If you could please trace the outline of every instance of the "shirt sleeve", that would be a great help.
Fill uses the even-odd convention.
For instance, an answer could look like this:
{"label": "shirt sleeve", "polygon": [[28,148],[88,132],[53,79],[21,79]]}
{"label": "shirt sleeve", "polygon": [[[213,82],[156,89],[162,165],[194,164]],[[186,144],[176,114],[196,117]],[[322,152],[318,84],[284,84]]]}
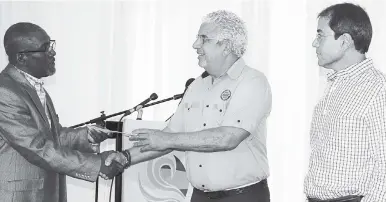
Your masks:
{"label": "shirt sleeve", "polygon": [[262,73],[257,76],[253,77],[241,82],[236,89],[234,94],[231,98],[227,111],[225,112],[223,121],[221,125],[224,126],[230,126],[234,127],[241,128],[251,133],[255,130],[261,122],[264,117],[268,116],[271,110],[272,100],[271,90],[268,82],[266,78]]}
{"label": "shirt sleeve", "polygon": [[29,162],[43,169],[52,171],[89,181],[95,181],[98,176],[101,163],[101,158],[95,154],[89,153],[85,153],[56,145],[50,137],[52,134],[46,134],[45,131],[40,130],[35,119],[22,99],[13,92],[7,89],[0,88],[0,95],[3,99],[0,99],[0,136],[15,150]]}
{"label": "shirt sleeve", "polygon": [[373,161],[375,164],[373,168],[373,173],[371,174],[370,183],[366,192],[367,192],[362,200],[364,202],[386,201],[386,89],[383,87],[375,98],[369,109],[366,117],[367,119],[370,141],[370,147],[372,154]]}

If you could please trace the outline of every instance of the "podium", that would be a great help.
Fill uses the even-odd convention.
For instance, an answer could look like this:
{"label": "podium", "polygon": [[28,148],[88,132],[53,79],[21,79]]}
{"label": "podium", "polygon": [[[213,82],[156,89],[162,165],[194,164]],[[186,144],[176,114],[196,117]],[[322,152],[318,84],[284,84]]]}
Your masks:
{"label": "podium", "polygon": [[[122,187],[121,194],[122,202],[148,202],[152,201],[185,202],[189,202],[192,194],[193,188],[187,179],[185,165],[185,152],[175,151],[168,154],[149,161],[140,163],[132,166],[125,170],[122,174]],[[166,126],[166,122],[124,119],[123,124],[123,132],[129,133],[135,129],[140,128],[162,129]],[[123,136],[122,141],[122,150],[132,148],[133,142],[129,141],[128,137]]]}
{"label": "podium", "polygon": [[[110,194],[114,192],[113,199],[108,201],[123,202],[155,202],[160,201],[181,202],[190,201],[193,189],[187,179],[185,167],[185,152],[174,151],[158,158],[132,166],[124,171],[121,175],[116,176],[115,187],[111,183]],[[124,119],[123,125],[121,121],[105,121],[106,119],[120,115],[123,115],[120,120],[125,116],[129,115],[135,111],[139,110],[138,107],[144,108],[172,100],[177,100],[182,98],[187,88],[194,81],[194,77],[186,81],[184,92],[162,100],[148,104],[147,103],[158,98],[157,94],[153,93],[145,100],[133,108],[106,116],[101,110],[101,116],[70,127],[75,128],[88,124],[97,124],[110,130],[129,133],[133,130],[139,128],[162,129],[167,126],[165,122],[148,121]],[[115,139],[115,150],[119,152],[132,147],[132,142],[126,137],[118,133],[114,133],[110,139]],[[100,197],[106,198],[106,181],[102,181],[103,188],[101,193],[99,190],[99,177],[96,181],[95,194],[95,202],[98,202]],[[108,140],[101,144],[108,143],[107,148],[103,149],[101,146],[101,151],[112,150],[109,146],[111,142]]]}

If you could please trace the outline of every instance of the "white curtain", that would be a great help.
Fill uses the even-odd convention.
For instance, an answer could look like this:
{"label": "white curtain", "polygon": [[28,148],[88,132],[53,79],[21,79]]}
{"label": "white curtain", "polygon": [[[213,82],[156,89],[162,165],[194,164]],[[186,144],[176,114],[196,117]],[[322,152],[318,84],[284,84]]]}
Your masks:
{"label": "white curtain", "polygon": [[[292,201],[304,201],[303,180],[306,171],[309,152],[308,133],[312,111],[320,91],[323,87],[324,71],[318,68],[314,50],[311,45],[315,33],[317,13],[327,6],[342,1],[270,0],[133,0],[130,1],[82,1],[0,2],[0,32],[1,38],[10,25],[22,21],[33,22],[43,27],[52,38],[56,40],[56,61],[57,73],[53,76],[45,79],[47,89],[53,99],[62,124],[68,126],[87,121],[100,115],[99,111],[104,111],[107,115],[131,108],[148,97],[151,93],[156,92],[160,100],[183,92],[186,79],[197,77],[204,70],[197,65],[197,54],[192,47],[203,16],[210,12],[221,9],[229,10],[236,13],[246,22],[249,34],[249,44],[245,59],[248,64],[266,74],[272,87],[273,97],[273,109],[268,121],[268,152],[271,174],[269,181],[272,202]],[[374,35],[369,55],[373,58],[380,69],[384,70],[386,62],[382,49],[386,44],[385,35],[386,27],[383,22],[386,5],[382,0],[356,1],[367,8],[374,27]],[[68,201],[92,202],[94,198],[94,184],[68,177]],[[143,119],[163,121],[171,115],[176,108],[178,101],[171,101],[163,104],[145,109]],[[100,201],[107,201],[108,195],[109,181],[101,180],[100,191]],[[0,51],[0,70],[7,64],[7,58],[3,49]],[[103,149],[114,149],[113,140],[102,144]]]}

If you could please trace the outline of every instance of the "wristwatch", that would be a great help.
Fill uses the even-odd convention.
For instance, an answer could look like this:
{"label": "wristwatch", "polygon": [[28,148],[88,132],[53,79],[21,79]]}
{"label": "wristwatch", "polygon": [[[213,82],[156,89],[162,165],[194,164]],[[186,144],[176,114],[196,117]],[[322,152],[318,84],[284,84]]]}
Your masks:
{"label": "wristwatch", "polygon": [[126,150],[122,151],[122,154],[126,157],[126,161],[124,167],[125,170],[127,168],[130,167],[131,163],[131,157],[130,152],[129,150]]}

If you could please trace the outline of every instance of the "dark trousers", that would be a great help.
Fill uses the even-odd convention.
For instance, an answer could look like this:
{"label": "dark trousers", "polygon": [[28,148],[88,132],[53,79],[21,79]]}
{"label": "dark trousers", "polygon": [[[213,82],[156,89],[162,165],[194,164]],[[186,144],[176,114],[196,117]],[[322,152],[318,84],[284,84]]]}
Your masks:
{"label": "dark trousers", "polygon": [[345,196],[347,197],[336,198],[338,199],[322,200],[309,198],[308,201],[311,202],[360,202],[363,197],[364,196]]}
{"label": "dark trousers", "polygon": [[260,182],[250,186],[239,193],[237,193],[233,191],[229,192],[227,191],[223,191],[224,193],[223,194],[219,194],[219,197],[210,197],[214,194],[209,195],[197,189],[194,189],[191,199],[191,202],[270,202],[270,194],[267,182],[268,181],[264,180]]}

